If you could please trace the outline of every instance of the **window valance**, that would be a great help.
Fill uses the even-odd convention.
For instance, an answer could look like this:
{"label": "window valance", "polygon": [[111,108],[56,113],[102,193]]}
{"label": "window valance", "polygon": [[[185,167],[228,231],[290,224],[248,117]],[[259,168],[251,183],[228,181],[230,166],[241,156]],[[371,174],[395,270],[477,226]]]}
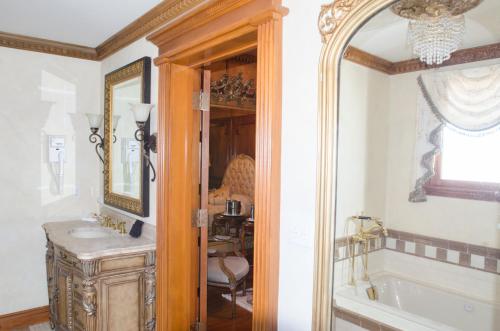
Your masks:
{"label": "window valance", "polygon": [[417,79],[418,86],[417,115],[417,133],[415,149],[415,186],[409,197],[410,202],[419,202],[426,201],[426,196],[424,186],[434,175],[434,158],[440,151],[442,130],[445,126],[465,135],[486,135],[500,128],[500,65],[487,66],[450,71],[436,71],[420,75]]}

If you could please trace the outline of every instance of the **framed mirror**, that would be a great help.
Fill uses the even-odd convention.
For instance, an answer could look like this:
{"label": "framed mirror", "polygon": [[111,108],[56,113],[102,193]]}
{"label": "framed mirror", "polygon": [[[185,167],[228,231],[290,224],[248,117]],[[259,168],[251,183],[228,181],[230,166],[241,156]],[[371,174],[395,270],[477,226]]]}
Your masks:
{"label": "framed mirror", "polygon": [[[150,103],[150,91],[151,61],[150,57],[145,57],[105,75],[104,112],[104,203],[106,204],[143,217],[149,216],[149,170],[145,159],[149,157],[149,151],[144,149],[143,143],[135,138],[137,128],[131,108],[131,104],[144,103]],[[149,136],[150,123],[148,119],[144,129],[144,136]]]}

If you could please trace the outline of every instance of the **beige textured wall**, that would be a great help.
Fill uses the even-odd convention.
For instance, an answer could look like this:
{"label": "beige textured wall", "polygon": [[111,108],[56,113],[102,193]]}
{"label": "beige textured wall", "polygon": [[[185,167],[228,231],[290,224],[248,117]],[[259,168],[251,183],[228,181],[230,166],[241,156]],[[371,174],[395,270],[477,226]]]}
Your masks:
{"label": "beige textured wall", "polygon": [[[345,222],[348,217],[362,213],[372,216],[385,217],[385,195],[388,133],[388,120],[389,114],[387,104],[389,97],[390,80],[387,75],[347,61],[341,62],[339,124],[338,167],[336,225],[336,237],[342,237],[346,235]],[[349,228],[349,233],[353,232],[352,222]]]}
{"label": "beige textured wall", "polygon": [[[2,156],[0,164],[0,261],[2,265],[0,269],[0,315],[21,310],[47,305],[45,258],[45,236],[41,226],[44,222],[77,219],[97,211],[97,199],[100,187],[99,176],[100,162],[88,140],[90,132],[84,112],[100,112],[98,77],[101,63],[0,47],[0,132],[2,139]],[[53,173],[47,160],[48,135],[64,135],[66,142],[66,162],[64,166],[64,189],[60,195],[56,190]]]}

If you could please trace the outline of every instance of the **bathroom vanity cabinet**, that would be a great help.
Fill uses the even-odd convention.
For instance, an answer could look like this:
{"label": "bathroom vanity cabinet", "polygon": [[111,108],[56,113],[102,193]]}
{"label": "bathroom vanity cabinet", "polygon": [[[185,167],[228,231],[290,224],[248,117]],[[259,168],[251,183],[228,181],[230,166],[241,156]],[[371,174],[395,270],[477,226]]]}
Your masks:
{"label": "bathroom vanity cabinet", "polygon": [[47,236],[47,245],[46,260],[50,318],[51,326],[57,330],[96,331],[129,331],[144,330],[149,331],[155,329],[155,251],[151,250],[105,255],[87,259],[79,257],[65,248],[58,245]]}

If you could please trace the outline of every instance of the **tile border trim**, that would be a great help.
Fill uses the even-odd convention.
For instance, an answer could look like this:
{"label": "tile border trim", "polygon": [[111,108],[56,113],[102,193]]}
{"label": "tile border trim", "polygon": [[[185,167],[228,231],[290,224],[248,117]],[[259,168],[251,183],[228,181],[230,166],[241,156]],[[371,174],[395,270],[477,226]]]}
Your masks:
{"label": "tile border trim", "polygon": [[[388,236],[370,240],[369,253],[380,250],[385,249],[429,259],[436,261],[455,265],[495,274],[500,275],[500,249],[449,240],[389,229]],[[348,237],[341,237],[335,239],[335,262],[339,262],[348,259],[350,256],[349,252]],[[361,256],[359,244],[355,252],[355,256]]]}
{"label": "tile border trim", "polygon": [[384,248],[390,250],[425,258],[441,262],[457,265],[477,270],[496,274],[500,274],[500,249],[493,248],[433,237],[426,236],[407,232],[389,229],[387,238],[384,240],[385,244]]}

